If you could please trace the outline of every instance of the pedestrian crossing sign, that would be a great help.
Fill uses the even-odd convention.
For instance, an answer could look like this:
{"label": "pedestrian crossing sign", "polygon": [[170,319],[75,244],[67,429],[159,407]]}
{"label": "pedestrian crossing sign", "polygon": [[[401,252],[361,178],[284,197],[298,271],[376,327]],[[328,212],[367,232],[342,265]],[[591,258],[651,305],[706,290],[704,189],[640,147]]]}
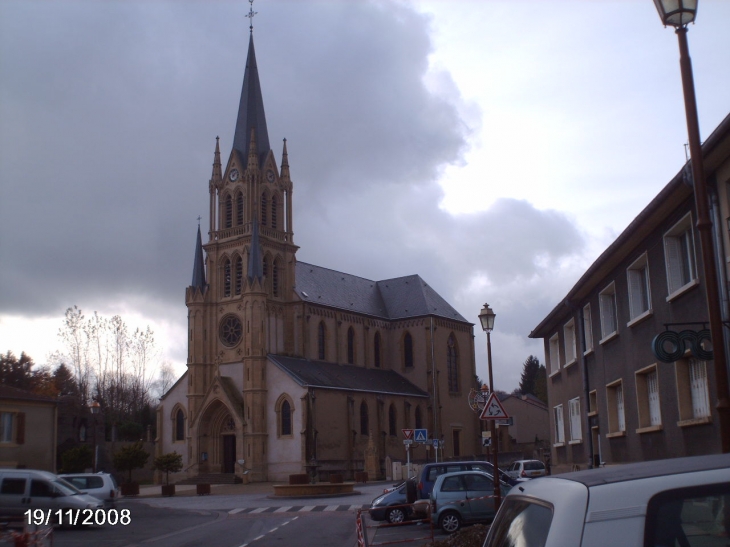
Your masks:
{"label": "pedestrian crossing sign", "polygon": [[414,441],[423,443],[427,442],[428,436],[428,430],[426,429],[415,429],[414,432]]}

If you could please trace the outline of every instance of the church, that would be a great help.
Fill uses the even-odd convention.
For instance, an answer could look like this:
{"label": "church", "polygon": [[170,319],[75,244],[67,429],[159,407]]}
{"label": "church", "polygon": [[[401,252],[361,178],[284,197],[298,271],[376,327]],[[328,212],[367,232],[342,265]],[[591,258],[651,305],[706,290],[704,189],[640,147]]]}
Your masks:
{"label": "church", "polygon": [[480,425],[466,399],[476,380],[473,326],[418,275],[376,281],[298,261],[293,226],[293,186],[285,138],[279,165],[270,146],[253,38],[251,33],[232,148],[225,166],[221,161],[220,144],[217,138],[209,187],[209,230],[204,244],[199,225],[194,253],[192,282],[184,294],[189,316],[187,371],[162,398],[158,409],[156,455],[175,451],[183,456],[183,475],[234,474],[255,481],[279,481],[314,468],[325,481],[329,472],[343,473],[346,479],[365,469],[366,452],[375,464],[377,478],[385,476],[385,458],[406,462],[402,429],[428,429],[427,441],[412,446],[410,461],[433,461],[439,441],[438,459],[468,458],[481,453]]}

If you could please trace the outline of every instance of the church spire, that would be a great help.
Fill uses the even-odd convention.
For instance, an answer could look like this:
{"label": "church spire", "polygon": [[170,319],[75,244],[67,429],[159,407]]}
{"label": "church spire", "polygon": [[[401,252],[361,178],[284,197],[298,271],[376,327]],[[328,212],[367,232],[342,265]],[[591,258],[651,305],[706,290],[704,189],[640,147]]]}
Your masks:
{"label": "church spire", "polygon": [[216,139],[216,143],[214,155],[214,160],[212,172],[211,182],[216,183],[222,181],[222,173],[220,155],[219,141],[219,137],[217,135]]}
{"label": "church spire", "polygon": [[251,129],[255,131],[257,143],[257,153],[260,164],[270,149],[264,108],[254,48],[253,35],[250,34],[248,52],[236,126],[234,135],[233,148],[238,151],[241,156],[245,158],[249,151]]}
{"label": "church spire", "polygon": [[195,250],[193,274],[192,279],[192,286],[194,289],[198,289],[202,292],[205,288],[206,284],[203,253],[200,226],[198,223],[197,237]]}
{"label": "church spire", "polygon": [[282,159],[280,172],[282,180],[290,180],[290,173],[289,168],[287,147],[286,143],[286,139],[283,139],[283,144]]}

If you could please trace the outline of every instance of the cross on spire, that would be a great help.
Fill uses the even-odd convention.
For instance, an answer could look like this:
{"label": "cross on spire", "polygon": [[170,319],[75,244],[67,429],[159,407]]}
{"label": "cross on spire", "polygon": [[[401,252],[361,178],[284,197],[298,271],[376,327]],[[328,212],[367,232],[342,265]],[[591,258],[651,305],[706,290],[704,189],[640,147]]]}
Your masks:
{"label": "cross on spire", "polygon": [[252,35],[253,25],[253,17],[258,13],[254,11],[253,10],[253,4],[254,0],[248,0],[250,5],[250,9],[247,15],[246,15],[250,20],[250,32]]}

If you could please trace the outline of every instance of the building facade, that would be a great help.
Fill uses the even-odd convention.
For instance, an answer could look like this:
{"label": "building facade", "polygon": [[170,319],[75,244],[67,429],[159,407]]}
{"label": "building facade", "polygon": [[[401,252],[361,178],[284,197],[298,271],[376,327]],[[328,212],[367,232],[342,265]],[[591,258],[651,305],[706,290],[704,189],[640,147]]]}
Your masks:
{"label": "building facade", "polygon": [[[553,464],[557,466],[587,465],[628,462],[712,453],[721,451],[714,364],[703,341],[703,331],[709,327],[701,256],[690,171],[686,165],[591,266],[561,302],[536,327],[529,337],[543,339],[547,370]],[[708,182],[724,322],[728,321],[728,266],[730,262],[730,119],[729,115],[703,144],[704,161]],[[724,344],[728,347],[727,329]]]}
{"label": "building facade", "polygon": [[[185,290],[189,324],[187,373],[163,396],[158,412],[158,453],[177,451],[183,456],[184,474],[223,473],[247,474],[251,480],[281,480],[312,465],[320,472],[335,471],[349,475],[364,468],[365,451],[371,438],[382,470],[386,458],[405,460],[402,428],[427,428],[431,437],[445,440],[445,455],[453,458],[480,453],[479,422],[467,405],[467,396],[476,379],[472,326],[418,275],[375,281],[297,261],[293,225],[293,188],[285,139],[279,166],[270,147],[253,41],[251,36],[232,150],[225,165],[221,162],[220,145],[216,139],[212,176],[208,185],[210,222],[206,244],[198,229],[192,284]],[[426,445],[414,448],[411,459],[428,459]]]}
{"label": "building facade", "polygon": [[57,407],[57,400],[5,385],[0,387],[0,467],[37,469],[56,472]]}

